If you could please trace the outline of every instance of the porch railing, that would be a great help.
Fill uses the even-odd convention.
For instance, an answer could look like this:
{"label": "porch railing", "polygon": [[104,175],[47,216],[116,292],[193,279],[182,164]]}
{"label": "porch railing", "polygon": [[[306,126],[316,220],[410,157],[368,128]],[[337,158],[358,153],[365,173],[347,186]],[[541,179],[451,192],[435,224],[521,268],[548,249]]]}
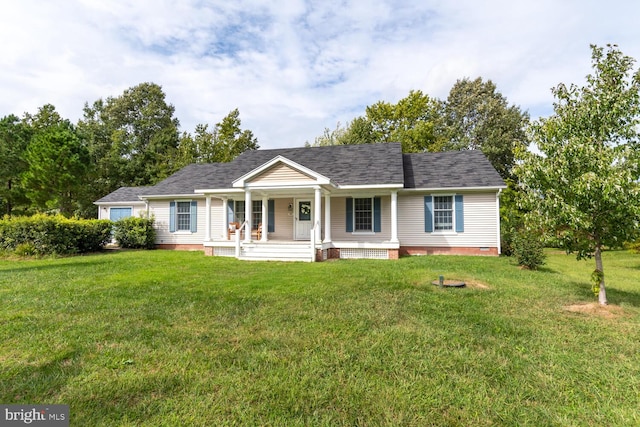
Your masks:
{"label": "porch railing", "polygon": [[245,233],[247,232],[246,230],[248,222],[246,219],[236,231],[235,234],[235,257],[239,259],[241,252],[241,238],[242,230],[245,229]]}
{"label": "porch railing", "polygon": [[320,228],[320,223],[321,222],[317,221],[316,222],[310,231],[310,242],[311,258],[311,262],[315,262],[316,260],[316,229]]}

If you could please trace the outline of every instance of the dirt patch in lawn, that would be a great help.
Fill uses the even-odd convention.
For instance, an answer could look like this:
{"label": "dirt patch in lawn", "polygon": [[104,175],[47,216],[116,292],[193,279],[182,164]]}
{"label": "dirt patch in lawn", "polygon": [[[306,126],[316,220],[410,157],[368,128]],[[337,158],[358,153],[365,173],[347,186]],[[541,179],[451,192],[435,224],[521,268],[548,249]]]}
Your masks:
{"label": "dirt patch in lawn", "polygon": [[598,303],[588,303],[584,304],[576,304],[563,307],[565,310],[576,313],[580,313],[610,319],[617,318],[624,315],[624,310],[619,306],[613,305],[609,305],[603,306]]}
{"label": "dirt patch in lawn", "polygon": [[475,289],[479,289],[486,290],[490,289],[490,286],[484,283],[477,281],[472,280],[468,280],[466,281],[465,282],[467,287]]}

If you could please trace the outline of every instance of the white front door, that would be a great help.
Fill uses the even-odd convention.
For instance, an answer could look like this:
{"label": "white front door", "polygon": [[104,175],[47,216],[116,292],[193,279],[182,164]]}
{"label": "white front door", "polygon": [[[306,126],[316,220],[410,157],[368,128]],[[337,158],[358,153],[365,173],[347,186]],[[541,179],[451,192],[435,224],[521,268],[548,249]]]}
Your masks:
{"label": "white front door", "polygon": [[310,240],[310,233],[313,226],[313,214],[312,210],[313,206],[313,202],[311,200],[297,199],[295,205],[296,205],[294,225],[294,240]]}

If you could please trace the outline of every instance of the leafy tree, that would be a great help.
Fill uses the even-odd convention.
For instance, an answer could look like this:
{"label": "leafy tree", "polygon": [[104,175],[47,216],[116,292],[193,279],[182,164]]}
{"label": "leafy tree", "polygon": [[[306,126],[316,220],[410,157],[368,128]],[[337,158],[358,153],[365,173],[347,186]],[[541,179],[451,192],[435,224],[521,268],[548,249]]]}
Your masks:
{"label": "leafy tree", "polygon": [[[66,217],[71,216],[78,207],[78,197],[86,183],[86,174],[88,159],[88,154],[77,135],[73,126],[66,120],[58,119],[58,124],[53,121],[47,122],[46,127],[38,125],[43,117],[39,115],[31,122],[35,124],[34,134],[25,152],[27,167],[22,180],[27,196],[38,210],[57,210]],[[40,111],[46,115],[50,110],[45,108]]]}
{"label": "leafy tree", "polygon": [[308,147],[313,146],[348,145],[362,144],[374,142],[372,134],[373,131],[371,123],[364,117],[357,117],[343,127],[339,121],[334,130],[326,128],[321,136],[316,137],[313,144],[307,143],[304,145]]}
{"label": "leafy tree", "polygon": [[366,108],[366,119],[371,126],[370,142],[400,142],[405,152],[441,151],[444,141],[439,136],[437,131],[440,121],[440,102],[417,90],[411,91],[408,96],[402,99],[396,104],[380,101]]}
{"label": "leafy tree", "polygon": [[21,175],[27,169],[27,164],[24,158],[24,154],[31,135],[31,130],[16,115],[9,115],[0,119],[0,209],[2,209],[0,216],[4,214],[11,216],[14,209],[17,205],[27,206],[28,202],[24,194],[21,183]]}
{"label": "leafy tree", "polygon": [[83,118],[78,125],[80,135],[85,140],[92,160],[93,190],[94,197],[98,197],[116,189],[121,186],[148,185],[154,184],[175,171],[176,167],[174,163],[179,139],[178,129],[179,123],[173,116],[175,108],[166,102],[161,86],[153,83],[142,83],[125,91],[121,96],[97,100],[91,106],[85,105]]}
{"label": "leafy tree", "polygon": [[640,72],[633,72],[634,59],[623,55],[616,45],[608,45],[607,50],[591,45],[593,73],[586,76],[586,87],[560,84],[552,90],[555,97],[554,116],[536,121],[531,128],[532,137],[540,153],[522,151],[522,164],[517,167],[520,184],[525,191],[524,204],[533,211],[548,231],[555,233],[564,249],[577,254],[578,259],[595,257],[594,286],[600,304],[607,304],[602,254],[604,247],[619,247],[637,235],[640,221],[640,165],[638,125],[640,121]]}
{"label": "leafy tree", "polygon": [[250,130],[242,130],[239,114],[237,107],[226,116],[210,131],[207,124],[196,125],[195,136],[185,133],[181,137],[178,152],[179,166],[184,166],[193,163],[229,162],[245,151],[259,149],[258,141]]}
{"label": "leafy tree", "polygon": [[447,148],[456,150],[471,149],[481,150],[504,179],[511,178],[511,170],[514,164],[514,151],[516,146],[525,147],[528,143],[525,130],[529,119],[528,114],[516,106],[509,106],[507,100],[497,89],[495,84],[490,80],[484,82],[481,77],[472,81],[465,78],[456,82],[452,88],[444,105],[444,118],[446,125]]}

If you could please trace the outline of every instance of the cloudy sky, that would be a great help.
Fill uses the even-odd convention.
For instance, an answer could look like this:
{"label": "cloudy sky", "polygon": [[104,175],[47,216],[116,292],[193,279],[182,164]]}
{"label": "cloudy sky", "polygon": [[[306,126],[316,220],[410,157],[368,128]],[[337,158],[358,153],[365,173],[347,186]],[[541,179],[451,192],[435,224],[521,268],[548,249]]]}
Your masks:
{"label": "cloudy sky", "polygon": [[535,117],[550,115],[553,99],[549,89],[561,82],[582,84],[590,68],[590,44],[617,43],[625,54],[640,59],[640,2],[629,0],[538,0],[534,1],[430,0],[349,1],[259,0],[22,0],[3,3],[0,26],[0,116],[36,111],[43,104],[52,103],[63,116],[75,122],[81,117],[83,103],[121,94],[125,89],[146,81],[161,84],[169,102],[175,106],[182,131],[192,132],[198,123],[216,124],[233,108],[239,108],[243,128],[252,130],[263,148],[302,146],[323,132],[364,113],[364,108],[380,100],[396,102],[415,88],[443,100],[457,79],[480,77],[493,80],[507,99]]}

